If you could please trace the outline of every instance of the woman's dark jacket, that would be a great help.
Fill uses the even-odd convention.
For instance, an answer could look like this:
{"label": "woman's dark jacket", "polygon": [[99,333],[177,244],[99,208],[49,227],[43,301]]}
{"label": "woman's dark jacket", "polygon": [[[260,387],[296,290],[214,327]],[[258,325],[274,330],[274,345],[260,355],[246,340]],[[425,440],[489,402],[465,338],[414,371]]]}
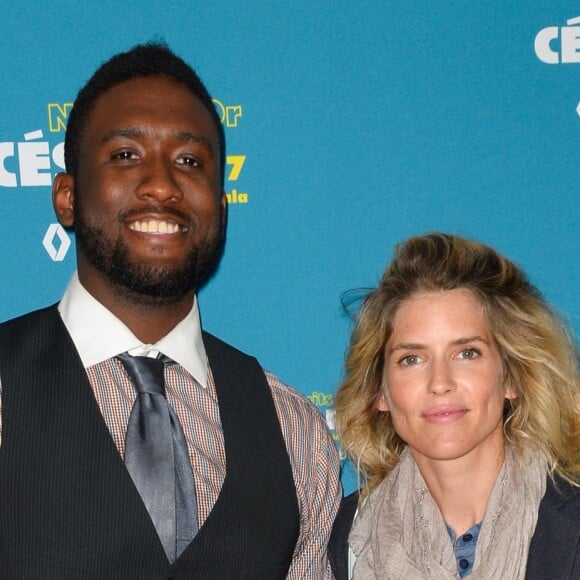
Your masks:
{"label": "woman's dark jacket", "polygon": [[[549,477],[545,494],[540,504],[538,520],[529,551],[526,575],[526,580],[580,580],[580,488],[572,486],[557,477],[555,484]],[[357,507],[358,491],[343,499],[332,532],[328,549],[331,564],[336,580],[348,580],[348,536]]]}

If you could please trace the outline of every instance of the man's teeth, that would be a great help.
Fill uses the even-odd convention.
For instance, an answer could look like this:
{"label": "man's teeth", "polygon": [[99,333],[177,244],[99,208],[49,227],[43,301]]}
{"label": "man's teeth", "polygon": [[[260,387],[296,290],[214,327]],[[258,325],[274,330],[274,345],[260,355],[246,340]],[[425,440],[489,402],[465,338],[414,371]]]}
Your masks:
{"label": "man's teeth", "polygon": [[157,220],[152,219],[148,220],[142,220],[131,222],[128,227],[136,232],[159,234],[173,234],[178,233],[180,229],[178,224],[162,220]]}

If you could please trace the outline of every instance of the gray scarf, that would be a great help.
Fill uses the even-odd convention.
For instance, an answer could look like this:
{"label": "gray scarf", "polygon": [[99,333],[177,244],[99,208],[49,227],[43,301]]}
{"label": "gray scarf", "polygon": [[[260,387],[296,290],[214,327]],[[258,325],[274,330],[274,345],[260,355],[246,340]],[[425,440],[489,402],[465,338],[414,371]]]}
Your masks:
{"label": "gray scarf", "polygon": [[[369,496],[356,518],[348,540],[357,558],[353,573],[353,580],[428,580],[443,580],[459,578],[453,547],[442,516],[429,491],[410,452],[406,448],[398,465]],[[511,580],[524,580],[529,547],[535,529],[540,502],[545,492],[547,471],[545,461],[537,454],[520,461],[508,445],[505,460],[489,499],[477,543],[474,564],[470,580],[509,578]]]}

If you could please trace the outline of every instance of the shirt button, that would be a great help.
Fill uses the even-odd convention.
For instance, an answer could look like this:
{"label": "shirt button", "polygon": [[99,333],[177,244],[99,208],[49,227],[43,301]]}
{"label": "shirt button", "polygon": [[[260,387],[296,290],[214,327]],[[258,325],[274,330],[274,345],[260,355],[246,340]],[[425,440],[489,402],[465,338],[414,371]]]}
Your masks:
{"label": "shirt button", "polygon": [[464,542],[468,542],[472,540],[473,538],[472,534],[468,533],[462,536],[462,538]]}
{"label": "shirt button", "polygon": [[465,570],[469,565],[469,563],[467,559],[463,558],[461,559],[460,559],[458,563],[460,568],[463,570]]}

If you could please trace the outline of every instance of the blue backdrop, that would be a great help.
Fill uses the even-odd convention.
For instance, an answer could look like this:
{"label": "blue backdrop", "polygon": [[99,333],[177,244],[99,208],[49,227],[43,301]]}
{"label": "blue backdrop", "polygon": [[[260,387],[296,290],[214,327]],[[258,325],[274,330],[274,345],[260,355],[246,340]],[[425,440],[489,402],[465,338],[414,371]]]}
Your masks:
{"label": "blue backdrop", "polygon": [[57,228],[50,201],[50,181],[61,168],[65,121],[77,91],[104,59],[139,42],[163,39],[198,70],[214,97],[226,128],[229,158],[226,187],[231,197],[228,242],[220,270],[200,296],[204,327],[261,359],[263,365],[306,394],[326,413],[340,378],[350,325],[339,304],[342,291],[375,285],[398,240],[434,229],[469,236],[494,246],[517,261],[578,332],[580,328],[580,308],[576,299],[579,277],[580,7],[575,3],[547,0],[507,3],[492,2],[347,1],[234,2],[219,0],[213,3],[150,1],[135,6],[102,0],[93,6],[62,0],[31,1],[0,7],[2,91],[0,118],[1,282],[0,320],[58,300],[76,263],[70,239]]}

